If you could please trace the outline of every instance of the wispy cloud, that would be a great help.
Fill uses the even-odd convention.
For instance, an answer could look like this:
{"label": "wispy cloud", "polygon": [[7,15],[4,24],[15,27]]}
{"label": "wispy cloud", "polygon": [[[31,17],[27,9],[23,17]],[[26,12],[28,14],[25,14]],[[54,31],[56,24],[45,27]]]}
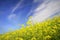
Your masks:
{"label": "wispy cloud", "polygon": [[8,19],[10,20],[15,19],[17,15],[14,13],[20,6],[21,8],[21,5],[23,1],[24,0],[20,0],[16,5],[17,6],[13,6],[15,7],[13,8],[10,15],[8,15]]}
{"label": "wispy cloud", "polygon": [[10,14],[8,17],[9,20],[16,19],[17,15],[15,14]]}
{"label": "wispy cloud", "polygon": [[31,19],[33,23],[34,22],[40,22],[44,20],[52,15],[53,15],[60,10],[60,0],[46,0],[34,10],[34,13]]}
{"label": "wispy cloud", "polygon": [[35,3],[39,2],[39,0],[33,0],[34,4]]}
{"label": "wispy cloud", "polygon": [[[27,19],[31,14],[32,12],[33,14],[33,8],[34,10],[33,6],[33,4],[31,8],[31,9],[27,15],[25,19]],[[33,3],[37,3],[39,1],[37,0],[33,0]]]}
{"label": "wispy cloud", "polygon": [[39,1],[39,3],[44,0],[33,0],[33,3],[38,3]]}
{"label": "wispy cloud", "polygon": [[[38,3],[42,4],[39,2],[43,2],[40,0],[33,0],[33,3],[31,4],[33,4],[30,11],[27,15],[26,18],[27,18],[33,13],[36,6],[35,4],[40,4]],[[34,7],[34,5],[35,5],[35,6]],[[37,5],[37,6],[38,6],[39,5]]]}
{"label": "wispy cloud", "polygon": [[14,13],[16,9],[20,6],[20,8],[22,3],[23,1],[24,0],[20,0],[12,10],[11,14],[12,13]]}

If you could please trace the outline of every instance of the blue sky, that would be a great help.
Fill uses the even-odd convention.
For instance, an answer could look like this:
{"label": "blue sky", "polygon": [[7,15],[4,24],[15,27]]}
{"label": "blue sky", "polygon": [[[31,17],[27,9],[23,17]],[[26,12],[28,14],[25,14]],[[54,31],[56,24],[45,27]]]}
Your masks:
{"label": "blue sky", "polygon": [[45,21],[44,20],[57,14],[59,14],[60,16],[60,0],[0,0],[0,33],[10,32],[9,31],[10,29],[14,30],[19,29],[22,27],[18,25],[25,24],[28,20],[29,16],[33,16],[32,17],[30,20],[34,23],[39,22]]}
{"label": "blue sky", "polygon": [[28,19],[28,17],[32,15],[34,13],[30,13],[30,11],[35,9],[38,5],[39,3],[40,5],[43,1],[44,0],[39,0],[39,2],[35,0],[0,0],[0,33],[6,32],[10,30],[8,29],[12,29],[15,30],[20,28],[19,24],[22,25],[20,24],[25,24]]}

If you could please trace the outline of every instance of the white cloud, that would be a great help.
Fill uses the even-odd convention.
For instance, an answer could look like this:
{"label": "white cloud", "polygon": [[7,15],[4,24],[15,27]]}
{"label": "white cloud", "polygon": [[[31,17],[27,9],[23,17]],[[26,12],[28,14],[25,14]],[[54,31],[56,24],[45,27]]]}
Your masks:
{"label": "white cloud", "polygon": [[[31,14],[31,12],[32,14],[34,10],[34,6],[32,6],[30,11],[27,15],[26,18],[28,18]],[[33,0],[33,4],[38,3],[40,3],[41,0]]]}
{"label": "white cloud", "polygon": [[9,21],[10,20],[16,19],[17,15],[15,14],[10,14],[8,17]]}
{"label": "white cloud", "polygon": [[40,5],[34,10],[34,14],[31,19],[33,23],[34,22],[35,23],[36,22],[40,22],[44,20],[54,14],[60,10],[60,0],[52,0],[48,1],[50,0],[45,0],[45,2],[44,2]]}
{"label": "white cloud", "polygon": [[8,15],[8,19],[11,20],[16,20],[17,15],[13,13],[16,11],[17,8],[18,10],[19,6],[22,7],[21,5],[23,1],[24,0],[20,0],[16,5],[17,6],[13,6],[15,7],[13,8],[10,15]]}
{"label": "white cloud", "polygon": [[21,6],[21,5],[23,1],[24,0],[20,0],[12,10],[11,14],[12,12],[13,14],[15,10],[20,6]]}
{"label": "white cloud", "polygon": [[44,0],[33,0],[33,3],[38,3],[39,1],[39,3]]}
{"label": "white cloud", "polygon": [[34,3],[39,2],[39,0],[33,0]]}

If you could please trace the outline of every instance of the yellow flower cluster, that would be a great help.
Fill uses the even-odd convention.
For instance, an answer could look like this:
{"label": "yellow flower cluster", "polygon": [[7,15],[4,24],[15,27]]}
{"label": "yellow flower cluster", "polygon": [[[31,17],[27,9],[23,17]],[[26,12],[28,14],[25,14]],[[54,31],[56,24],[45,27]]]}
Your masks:
{"label": "yellow flower cluster", "polygon": [[[33,23],[29,20],[27,23],[27,24],[26,28],[23,24],[22,27],[20,30],[13,31],[15,32],[11,32],[4,34],[1,35],[0,33],[0,40],[60,40],[60,16],[58,16],[50,19],[48,19],[40,23],[32,24]],[[31,17],[30,16],[30,18],[31,18]]]}

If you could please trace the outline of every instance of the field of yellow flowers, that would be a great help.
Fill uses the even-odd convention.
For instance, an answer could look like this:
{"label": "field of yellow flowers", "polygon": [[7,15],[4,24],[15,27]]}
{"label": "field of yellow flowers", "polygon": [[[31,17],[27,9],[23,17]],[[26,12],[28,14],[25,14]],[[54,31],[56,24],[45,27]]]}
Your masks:
{"label": "field of yellow flowers", "polygon": [[44,21],[39,23],[33,24],[30,22],[29,21],[26,27],[23,26],[20,30],[15,30],[17,31],[11,32],[9,34],[9,32],[5,34],[0,35],[0,40],[60,40],[60,16],[56,16],[50,19],[48,19]]}

